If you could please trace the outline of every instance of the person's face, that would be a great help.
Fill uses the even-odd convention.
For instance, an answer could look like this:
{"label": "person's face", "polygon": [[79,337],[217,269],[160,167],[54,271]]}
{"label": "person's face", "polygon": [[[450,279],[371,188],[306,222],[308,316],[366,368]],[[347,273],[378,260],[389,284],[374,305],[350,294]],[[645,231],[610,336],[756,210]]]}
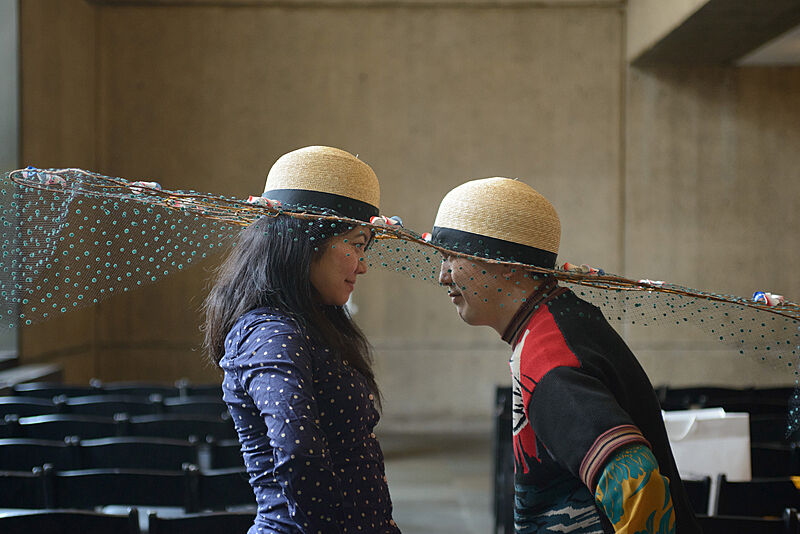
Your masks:
{"label": "person's face", "polygon": [[455,306],[461,319],[472,326],[485,325],[492,325],[495,321],[498,310],[498,304],[492,296],[493,285],[497,285],[498,280],[493,266],[476,262],[470,259],[456,256],[447,256],[442,262],[438,281],[448,289],[448,295]]}
{"label": "person's face", "polygon": [[346,303],[355,286],[357,276],[366,272],[367,268],[364,258],[365,249],[371,237],[371,230],[358,227],[330,239],[325,245],[326,249],[312,260],[310,271],[310,282],[319,295],[322,304],[327,305],[341,306]]}

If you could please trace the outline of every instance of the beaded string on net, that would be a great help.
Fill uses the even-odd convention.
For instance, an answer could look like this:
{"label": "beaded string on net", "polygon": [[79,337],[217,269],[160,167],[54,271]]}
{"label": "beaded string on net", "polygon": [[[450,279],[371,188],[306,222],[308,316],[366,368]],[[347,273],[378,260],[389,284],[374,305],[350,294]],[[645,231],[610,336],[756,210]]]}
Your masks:
{"label": "beaded string on net", "polygon": [[[664,282],[631,279],[585,268],[564,267],[551,270],[472,256],[439,247],[393,220],[382,217],[372,223],[309,211],[290,211],[268,201],[257,203],[190,191],[167,191],[152,182],[131,182],[78,169],[42,170],[30,168],[5,174],[0,184],[2,212],[2,254],[0,258],[0,293],[6,305],[2,312],[2,324],[13,326],[29,324],[159,280],[234,245],[240,230],[261,217],[292,217],[307,221],[307,237],[322,242],[329,236],[359,225],[370,230],[374,238],[364,257],[369,266],[399,272],[416,281],[438,284],[442,260],[456,255],[468,259],[473,267],[469,283],[459,289],[487,299],[497,297],[499,285],[487,265],[504,263],[525,272],[525,276],[554,278],[584,299],[596,305],[611,323],[659,327],[663,325],[692,325],[740,355],[767,364],[798,384],[800,349],[800,306],[768,294],[747,298],[706,292]],[[788,407],[790,431],[800,427],[797,394]]]}

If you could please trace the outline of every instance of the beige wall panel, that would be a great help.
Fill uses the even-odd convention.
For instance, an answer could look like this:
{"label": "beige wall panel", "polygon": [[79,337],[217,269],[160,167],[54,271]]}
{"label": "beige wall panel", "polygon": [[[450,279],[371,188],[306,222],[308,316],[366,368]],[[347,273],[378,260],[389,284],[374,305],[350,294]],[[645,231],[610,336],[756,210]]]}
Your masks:
{"label": "beige wall panel", "polygon": [[[565,215],[564,255],[593,257],[606,264],[617,261],[619,86],[621,16],[615,9],[298,9],[134,8],[101,9],[101,96],[105,143],[101,160],[104,171],[129,177],[158,177],[165,187],[193,188],[240,196],[261,191],[266,170],[281,153],[306,144],[328,143],[354,151],[374,167],[382,181],[384,211],[403,215],[410,227],[428,228],[442,194],[465,179],[497,175],[521,177],[550,196]],[[607,229],[609,235],[600,241],[580,231],[591,224]]]}
{"label": "beige wall panel", "polygon": [[49,363],[59,364],[63,369],[62,378],[63,383],[87,385],[92,378],[97,378],[97,371],[95,363],[95,355],[92,351],[66,356],[58,356],[49,359]]}
{"label": "beige wall panel", "polygon": [[[20,2],[21,108],[21,164],[45,167],[94,166],[95,126],[95,9],[82,0],[28,0]],[[92,343],[95,310],[86,309],[57,316],[47,322],[21,328],[19,342],[20,362],[47,361],[65,364],[64,379],[84,382],[93,376]]]}
{"label": "beige wall panel", "polygon": [[95,167],[95,52],[95,8],[82,0],[26,0],[20,3],[21,103],[21,142],[22,164],[43,167]]}
{"label": "beige wall panel", "polygon": [[[800,157],[795,149],[800,141],[800,69],[697,69],[676,67],[631,71],[626,192],[626,271],[630,276],[664,280],[721,293],[749,296],[756,290],[770,291],[798,299],[800,282],[791,267],[800,257],[800,247],[795,239],[800,223],[795,207],[800,191],[797,173]],[[687,331],[673,334],[664,329],[633,329],[629,333],[635,347],[671,364],[653,363],[648,369],[654,382],[754,384],[793,380],[791,374],[764,366],[755,371],[732,350],[723,369],[719,346],[711,337]],[[698,349],[709,352],[708,358],[698,358]]]}
{"label": "beige wall panel", "polygon": [[173,384],[177,379],[185,378],[196,384],[221,383],[221,374],[217,368],[213,367],[204,360],[201,353],[197,351],[163,348],[155,349],[151,348],[143,349],[110,347],[98,350],[98,362],[97,377],[105,382],[120,381],[142,381],[166,384]]}

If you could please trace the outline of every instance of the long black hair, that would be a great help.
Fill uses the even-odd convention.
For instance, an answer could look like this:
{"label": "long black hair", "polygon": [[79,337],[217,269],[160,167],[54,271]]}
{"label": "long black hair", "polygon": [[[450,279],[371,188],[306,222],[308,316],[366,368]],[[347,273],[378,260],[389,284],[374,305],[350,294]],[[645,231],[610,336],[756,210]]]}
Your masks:
{"label": "long black hair", "polygon": [[334,235],[346,232],[351,228],[346,224],[328,221],[308,221],[286,216],[261,218],[241,231],[238,241],[217,271],[209,294],[205,301],[204,348],[211,361],[217,366],[225,352],[224,345],[225,337],[236,322],[245,313],[256,308],[272,307],[292,317],[311,339],[330,348],[333,353],[348,363],[365,377],[379,404],[380,395],[373,373],[371,348],[365,336],[343,306],[327,306],[319,303],[316,291],[310,281],[311,262],[326,250],[326,244]]}

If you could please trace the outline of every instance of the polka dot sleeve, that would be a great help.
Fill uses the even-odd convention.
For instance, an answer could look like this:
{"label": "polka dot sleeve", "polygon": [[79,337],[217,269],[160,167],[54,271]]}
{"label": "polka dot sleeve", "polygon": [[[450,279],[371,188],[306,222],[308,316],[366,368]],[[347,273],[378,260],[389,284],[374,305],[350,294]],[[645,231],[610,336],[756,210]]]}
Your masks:
{"label": "polka dot sleeve", "polygon": [[344,520],[342,509],[343,497],[339,481],[335,473],[325,436],[320,427],[318,409],[314,395],[311,356],[303,341],[307,340],[292,325],[270,321],[252,323],[240,340],[238,363],[239,379],[256,406],[267,427],[267,437],[273,450],[274,476],[286,498],[292,518],[297,524],[306,527],[304,532],[338,533]]}

